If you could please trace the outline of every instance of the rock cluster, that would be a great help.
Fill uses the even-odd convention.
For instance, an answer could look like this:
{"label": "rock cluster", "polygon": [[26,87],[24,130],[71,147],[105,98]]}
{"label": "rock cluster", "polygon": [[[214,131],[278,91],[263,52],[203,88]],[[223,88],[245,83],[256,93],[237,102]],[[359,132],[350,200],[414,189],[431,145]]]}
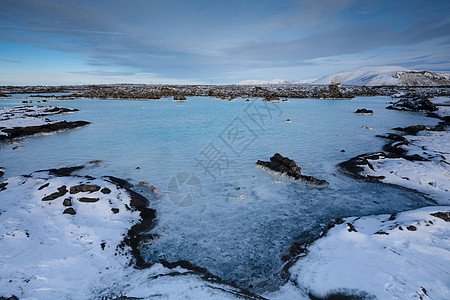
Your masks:
{"label": "rock cluster", "polygon": [[390,109],[398,110],[413,111],[428,111],[432,112],[438,110],[437,106],[430,101],[427,97],[423,96],[412,96],[414,97],[406,98],[402,98],[396,102],[385,108]]}

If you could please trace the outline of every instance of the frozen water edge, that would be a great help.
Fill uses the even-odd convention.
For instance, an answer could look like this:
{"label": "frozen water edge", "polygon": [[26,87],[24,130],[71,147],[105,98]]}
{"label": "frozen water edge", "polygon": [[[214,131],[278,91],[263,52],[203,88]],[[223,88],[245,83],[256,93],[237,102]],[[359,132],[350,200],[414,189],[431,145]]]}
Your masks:
{"label": "frozen water edge", "polygon": [[317,297],[323,297],[334,294],[360,295],[365,299],[445,299],[450,293],[450,278],[447,267],[450,263],[450,220],[442,220],[442,215],[450,216],[450,206],[428,207],[400,213],[394,216],[384,215],[370,216],[358,218],[353,217],[344,219],[344,223],[336,226],[329,231],[327,235],[309,246],[307,255],[300,258],[290,270],[290,282],[278,291],[263,295],[272,299],[293,299],[300,295],[312,294]]}
{"label": "frozen water edge", "polygon": [[[130,227],[140,220],[139,211],[127,209],[130,204],[130,197],[125,191],[109,181],[83,177],[56,177],[44,172],[36,172],[29,177],[15,176],[5,181],[6,185],[0,195],[0,296],[16,296],[20,299],[91,299],[104,297],[115,298],[120,296],[137,297],[144,299],[152,299],[156,296],[172,299],[187,298],[204,299],[208,298],[229,299],[242,294],[241,290],[219,282],[205,281],[191,272],[180,267],[169,269],[157,263],[148,269],[138,270],[133,268],[129,247],[124,245],[123,251],[118,248]],[[53,200],[47,201],[40,200],[45,196],[55,192],[57,188],[65,185],[67,189],[81,183],[94,185],[111,190],[108,195],[101,192],[83,192],[73,195],[68,193]],[[63,198],[72,197],[72,208],[76,210],[76,215],[64,214]],[[84,203],[77,200],[82,197],[94,197],[100,199],[94,203]],[[119,213],[114,213],[111,208],[119,209]]]}

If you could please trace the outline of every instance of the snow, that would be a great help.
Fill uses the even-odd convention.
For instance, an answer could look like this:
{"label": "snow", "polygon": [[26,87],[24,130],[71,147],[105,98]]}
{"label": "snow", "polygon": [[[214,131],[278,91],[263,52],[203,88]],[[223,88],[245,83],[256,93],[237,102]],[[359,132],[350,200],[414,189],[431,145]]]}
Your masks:
{"label": "snow", "polygon": [[403,71],[409,71],[409,69],[399,66],[368,66],[366,67],[362,67],[329,75],[319,79],[313,82],[313,84],[329,84],[334,82],[338,82],[343,84],[352,85],[395,85],[396,80],[393,76],[396,72]]}
{"label": "snow", "polygon": [[4,132],[1,131],[4,129],[19,127],[39,126],[47,124],[51,124],[55,122],[48,119],[44,118],[45,116],[54,115],[55,113],[59,113],[59,111],[55,112],[54,109],[57,109],[57,107],[51,106],[20,106],[16,107],[0,107],[0,135],[8,135]]}
{"label": "snow", "polygon": [[450,97],[446,97],[443,96],[439,97],[435,97],[429,100],[433,103],[438,106],[439,111],[436,113],[442,117],[445,116],[450,116]]}
{"label": "snow", "polygon": [[411,86],[430,86],[449,85],[449,72],[436,72],[412,70],[399,66],[365,66],[346,71],[341,72],[323,77],[311,83],[314,84],[330,84],[336,82],[347,85],[352,85],[383,86],[388,85]]}
{"label": "snow", "polygon": [[238,82],[237,85],[270,85],[283,84],[287,84],[291,83],[287,81],[282,79],[273,79],[269,81],[259,80],[246,80]]}
{"label": "snow", "polygon": [[[290,281],[285,288],[274,294],[274,298],[285,299],[292,299],[297,291],[291,286],[300,286],[303,292],[323,297],[337,292],[364,295],[370,300],[371,295],[381,299],[446,299],[450,293],[450,275],[447,268],[450,264],[450,223],[430,214],[438,212],[450,212],[450,207],[445,207],[428,207],[400,213],[392,220],[389,215],[370,216],[358,218],[353,217],[344,219],[344,223],[336,226],[329,231],[326,236],[318,240],[308,247],[308,254],[300,258],[290,270]],[[347,223],[351,223],[357,231],[349,231],[350,227]]]}
{"label": "snow", "polygon": [[387,158],[376,160],[369,160],[375,170],[366,167],[365,173],[369,175],[378,176],[385,176],[382,182],[390,183],[405,187],[414,189],[432,196],[435,201],[442,204],[450,205],[450,166],[448,163],[450,160],[450,135],[449,131],[426,131],[420,132],[415,136],[405,136],[409,142],[409,146],[401,146],[406,150],[408,155],[412,155],[417,154],[425,158],[429,159],[429,161],[410,161],[403,158]]}
{"label": "snow", "polygon": [[[125,208],[130,204],[130,197],[126,192],[106,180],[72,176],[68,177],[55,177],[45,172],[36,172],[30,177],[12,177],[6,180],[6,190],[0,191],[0,296],[16,295],[20,299],[90,299],[126,295],[130,297],[142,297],[152,299],[156,295],[170,299],[186,298],[197,299],[215,298],[220,299],[233,299],[232,293],[239,293],[238,289],[219,283],[207,282],[179,267],[170,270],[157,263],[148,269],[136,270],[131,265],[132,259],[127,245],[124,251],[119,251],[117,247],[130,227],[140,221],[139,212]],[[97,185],[111,190],[111,194],[104,194],[100,191],[89,193],[84,191],[74,195],[67,194],[51,201],[41,201],[43,197],[54,192],[63,185],[70,187],[81,183]],[[76,210],[76,215],[62,214],[65,208],[62,203],[64,199],[71,196],[73,202],[72,207]],[[94,203],[84,203],[76,200],[81,197],[93,197],[101,199]],[[119,213],[114,214],[110,208],[119,208]],[[178,272],[180,276],[167,276],[173,272]],[[46,182],[50,185],[39,190]]]}

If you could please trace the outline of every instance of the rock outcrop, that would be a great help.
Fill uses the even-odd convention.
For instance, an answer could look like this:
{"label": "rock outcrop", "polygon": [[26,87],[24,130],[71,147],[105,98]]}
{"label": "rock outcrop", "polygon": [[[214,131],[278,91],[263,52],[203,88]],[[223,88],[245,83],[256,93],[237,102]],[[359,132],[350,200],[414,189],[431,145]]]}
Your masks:
{"label": "rock outcrop", "polygon": [[265,168],[283,176],[293,179],[297,181],[301,181],[316,187],[326,187],[330,185],[327,181],[318,179],[312,176],[308,176],[302,175],[301,168],[292,160],[287,157],[285,157],[278,153],[271,157],[269,162],[258,160],[256,164],[257,166]]}

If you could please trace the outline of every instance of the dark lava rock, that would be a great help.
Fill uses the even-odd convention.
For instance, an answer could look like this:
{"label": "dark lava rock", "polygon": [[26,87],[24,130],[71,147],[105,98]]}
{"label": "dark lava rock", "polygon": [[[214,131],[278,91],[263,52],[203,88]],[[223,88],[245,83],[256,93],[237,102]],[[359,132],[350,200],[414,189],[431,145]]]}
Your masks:
{"label": "dark lava rock", "polygon": [[0,300],[19,300],[19,298],[13,295],[9,297],[0,297]]}
{"label": "dark lava rock", "polygon": [[55,199],[64,195],[68,192],[67,187],[64,185],[57,189],[58,191],[51,194],[42,198],[42,201],[50,201]]}
{"label": "dark lava rock", "polygon": [[122,188],[131,188],[134,186],[126,180],[112,176],[104,176],[104,177],[106,180],[115,184],[119,187]]}
{"label": "dark lava rock", "polygon": [[76,211],[71,207],[67,208],[63,211],[63,214],[67,214],[74,215],[76,214]]}
{"label": "dark lava rock", "polygon": [[415,226],[411,225],[407,227],[406,226],[407,230],[412,231],[416,231],[417,229]]}
{"label": "dark lava rock", "polygon": [[373,176],[364,174],[365,169],[364,166],[368,166],[370,169],[375,170],[369,160],[377,160],[383,158],[398,158],[398,156],[391,154],[389,155],[383,152],[378,152],[376,153],[368,153],[357,156],[339,164],[338,167],[347,174],[358,179],[361,179],[369,181],[377,181],[381,180],[385,178],[384,176]]}
{"label": "dark lava rock", "polygon": [[269,169],[282,175],[286,176],[295,180],[302,181],[317,187],[326,187],[330,185],[327,181],[318,179],[314,177],[302,175],[300,167],[292,160],[287,157],[284,157],[278,153],[277,153],[271,157],[269,162],[262,161],[258,160],[256,164],[265,168]]}
{"label": "dark lava rock", "polygon": [[101,193],[106,194],[110,194],[111,192],[112,191],[108,188],[103,188],[99,191],[101,191]]}
{"label": "dark lava rock", "polygon": [[397,134],[390,133],[387,135],[377,135],[377,137],[388,139],[394,141],[399,141],[404,142],[402,141],[407,141],[407,139],[402,136]]}
{"label": "dark lava rock", "polygon": [[111,208],[111,211],[115,214],[119,213],[120,209],[119,211],[119,208]]}
{"label": "dark lava rock", "polygon": [[414,126],[403,127],[399,127],[392,129],[395,130],[404,132],[408,134],[415,135],[419,132],[422,131],[427,130],[427,127],[423,125],[412,125]]}
{"label": "dark lava rock", "polygon": [[90,193],[94,192],[99,191],[101,187],[96,185],[82,184],[81,184],[74,186],[70,187],[70,194],[75,194],[81,192],[90,192]]}
{"label": "dark lava rock", "polygon": [[74,172],[76,171],[84,168],[84,166],[75,166],[73,167],[67,167],[56,169],[52,169],[37,171],[39,172],[46,171],[50,173],[48,174],[54,175],[58,177],[62,177],[69,176]]}
{"label": "dark lava rock", "polygon": [[66,198],[65,200],[64,198],[63,205],[67,207],[67,206],[71,206],[72,204],[72,202],[70,198]]}
{"label": "dark lava rock", "polygon": [[82,197],[81,197],[77,199],[79,200],[77,201],[88,203],[93,203],[99,201],[99,198]]}
{"label": "dark lava rock", "polygon": [[176,95],[178,96],[174,96],[174,101],[186,101],[186,97],[182,95]]}
{"label": "dark lava rock", "polygon": [[398,110],[419,111],[434,111],[438,110],[437,106],[427,99],[422,97],[414,97],[410,98],[403,98],[391,105],[385,108],[390,109]]}
{"label": "dark lava rock", "polygon": [[349,223],[347,223],[348,228],[348,232],[357,232],[357,231],[353,224]]}
{"label": "dark lava rock", "polygon": [[90,124],[90,122],[82,121],[60,121],[58,122],[34,126],[20,127],[2,129],[2,132],[7,133],[7,135],[0,135],[0,140],[12,139],[18,137],[26,136],[35,134],[40,133],[45,133],[68,129],[72,129],[84,126]]}
{"label": "dark lava rock", "polygon": [[4,173],[1,169],[0,167],[0,176],[1,178],[4,174]]}
{"label": "dark lava rock", "polygon": [[49,186],[49,183],[46,183],[44,184],[37,189],[40,190],[41,190]]}
{"label": "dark lava rock", "polygon": [[4,183],[0,183],[0,191],[6,190],[6,186],[9,184],[6,182],[2,182]]}
{"label": "dark lava rock", "polygon": [[362,108],[363,109],[358,109],[353,113],[360,114],[373,114],[373,111],[368,109]]}
{"label": "dark lava rock", "polygon": [[128,188],[125,188],[131,199],[130,204],[133,207],[144,208],[148,206],[149,202],[146,198],[139,194]]}
{"label": "dark lava rock", "polygon": [[447,222],[450,222],[450,212],[435,212],[437,213],[432,213],[431,215],[439,218],[442,219]]}

